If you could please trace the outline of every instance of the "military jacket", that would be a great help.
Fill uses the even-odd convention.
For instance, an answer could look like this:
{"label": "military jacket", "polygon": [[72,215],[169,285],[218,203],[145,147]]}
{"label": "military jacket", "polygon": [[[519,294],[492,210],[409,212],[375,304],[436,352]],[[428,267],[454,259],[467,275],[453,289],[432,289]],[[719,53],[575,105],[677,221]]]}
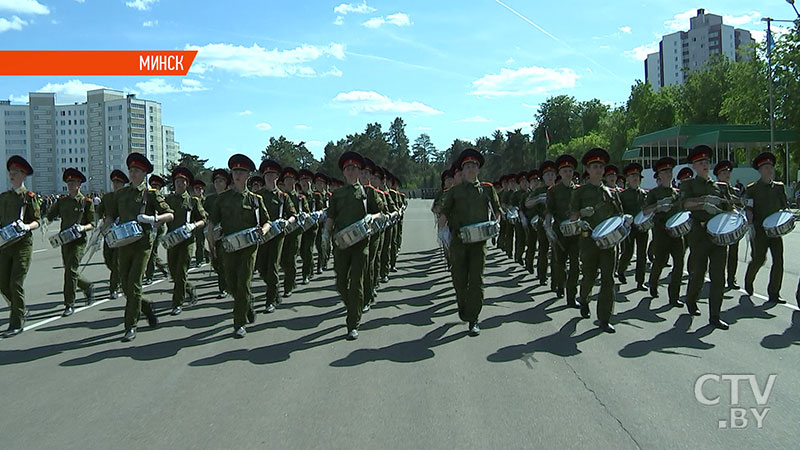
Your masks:
{"label": "military jacket", "polygon": [[[729,199],[725,188],[726,184],[715,182],[709,179],[704,179],[701,177],[697,177],[683,181],[680,186],[680,194],[681,202],[684,203],[688,199],[710,195],[726,199]],[[693,226],[698,226],[705,227],[705,223],[714,216],[703,210],[692,210],[691,214],[694,222]],[[721,209],[729,211],[733,208],[729,203],[723,203],[717,206]]]}
{"label": "military jacket", "polygon": [[[41,220],[41,208],[39,200],[36,198],[36,194],[21,186],[19,189],[13,189],[0,194],[0,227],[4,227],[15,221],[20,219],[20,212],[22,209],[22,222],[27,223]],[[32,233],[28,231],[21,240],[32,245]]]}
{"label": "military jacket", "polygon": [[274,190],[269,190],[265,187],[257,192],[262,198],[266,208],[271,218],[279,218],[288,219],[298,214],[293,202],[289,200],[289,195],[276,187]]}
{"label": "military jacket", "polygon": [[634,216],[640,212],[644,208],[647,192],[641,188],[629,188],[618,192],[624,213]]}
{"label": "military jacket", "polygon": [[577,186],[571,183],[569,187],[560,182],[559,182],[547,190],[547,202],[546,200],[547,211],[553,216],[555,225],[556,224],[569,219],[571,199],[574,192]]}
{"label": "military jacket", "polygon": [[[47,219],[52,221],[59,216],[61,220],[60,229],[62,231],[71,227],[76,224],[83,225],[94,223],[94,204],[92,199],[86,197],[80,192],[74,197],[67,196],[59,198],[53,206],[51,206],[46,215]],[[85,237],[80,238],[85,240]]]}
{"label": "military jacket", "polygon": [[241,193],[232,188],[217,195],[217,199],[213,201],[208,212],[209,219],[214,224],[220,224],[222,228],[222,235],[228,235],[246,229],[264,225],[270,218],[261,196],[252,192],[246,188]]}
{"label": "military jacket", "polygon": [[657,225],[664,226],[669,218],[682,210],[679,191],[675,188],[659,186],[648,191],[645,202],[646,206],[656,205],[661,200],[665,198],[670,198],[672,202],[672,206],[668,211],[655,213],[654,220]]}
{"label": "military jacket", "polygon": [[[118,219],[119,223],[123,223],[131,221],[136,221],[139,214],[153,215],[173,212],[171,208],[167,204],[162,194],[154,189],[148,189],[144,181],[137,186],[128,185],[115,192],[110,201],[105,215],[113,219]],[[151,227],[146,225],[142,225],[142,229],[146,236],[152,239],[150,235]]]}
{"label": "military jacket", "polygon": [[[366,187],[357,182],[351,185],[346,185],[334,191],[329,202],[327,217],[333,221],[333,231],[337,232],[354,223],[364,218],[366,214],[375,214],[380,212],[384,207],[382,200],[379,198],[375,189],[371,187]],[[366,212],[365,209],[365,198],[366,200]]]}
{"label": "military jacket", "polygon": [[746,187],[745,198],[752,201],[753,222],[757,228],[763,229],[763,220],[770,215],[780,210],[788,207],[788,204],[783,183],[774,181],[769,184],[759,180],[750,184]]}
{"label": "military jacket", "polygon": [[576,188],[571,197],[570,209],[573,211],[578,211],[586,207],[594,207],[594,213],[588,217],[582,217],[583,220],[587,221],[592,228],[596,227],[599,223],[613,216],[622,214],[622,206],[616,191],[603,185],[596,185],[588,183]]}
{"label": "military jacket", "polygon": [[[461,227],[497,219],[494,214],[501,210],[500,202],[492,184],[478,181],[472,182],[465,181],[452,187],[444,198],[441,211],[446,217],[454,237],[458,238],[458,232]],[[490,212],[490,206],[495,210]]]}
{"label": "military jacket", "polygon": [[174,212],[174,219],[167,224],[168,231],[174,230],[186,224],[187,222],[187,211],[189,216],[189,222],[192,223],[204,220],[205,215],[205,211],[202,205],[201,199],[198,197],[190,196],[187,191],[182,194],[172,193],[167,196],[165,200],[170,207]]}

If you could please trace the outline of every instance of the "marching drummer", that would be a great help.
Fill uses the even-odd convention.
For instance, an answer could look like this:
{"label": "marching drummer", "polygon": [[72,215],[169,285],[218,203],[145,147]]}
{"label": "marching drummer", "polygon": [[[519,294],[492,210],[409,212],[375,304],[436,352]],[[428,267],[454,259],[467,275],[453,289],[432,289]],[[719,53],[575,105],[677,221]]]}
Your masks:
{"label": "marching drummer", "polygon": [[676,178],[678,183],[678,186],[685,181],[688,180],[692,179],[694,176],[694,171],[689,167],[685,167],[681,169],[680,169],[678,173]]}
{"label": "marching drummer", "polygon": [[616,191],[618,187],[617,185],[617,181],[619,174],[619,170],[617,166],[613,164],[607,164],[604,169],[604,172],[602,182],[605,186],[611,189]]}
{"label": "marching drummer", "polygon": [[[105,265],[109,269],[110,275],[109,281],[110,299],[117,299],[120,286],[120,278],[118,266],[118,249],[109,247],[104,238],[103,243],[103,254]],[[120,170],[116,169],[110,173],[110,180],[112,184],[112,191],[103,195],[101,202],[97,209],[97,215],[104,218],[104,227],[108,227],[113,219],[106,217],[108,206],[113,200],[113,195],[127,184],[129,183],[128,176]]]}
{"label": "marching drummer", "polygon": [[[733,168],[732,162],[728,160],[722,160],[715,165],[713,172],[719,183],[725,183],[724,187],[727,191],[727,196],[734,202],[737,207],[743,206],[740,197],[742,193],[734,186],[730,184],[731,173]],[[739,240],[727,247],[727,258],[726,262],[727,280],[727,285],[728,289],[739,289],[740,287],[736,282],[736,273],[738,266]]]}
{"label": "marching drummer", "polygon": [[754,225],[755,233],[752,238],[753,244],[752,259],[747,268],[745,279],[745,290],[749,296],[753,296],[753,283],[758,271],[765,262],[767,249],[769,249],[772,260],[769,283],[767,289],[769,302],[785,303],[780,294],[784,265],[782,237],[768,237],[764,228],[764,219],[780,210],[788,208],[788,202],[786,197],[784,184],[774,180],[774,168],[776,157],[770,152],[762,152],[753,161],[752,167],[758,170],[761,178],[757,181],[749,184],[746,189],[745,196],[747,206],[746,213],[749,221]]}
{"label": "marching drummer", "polygon": [[[391,268],[391,255],[392,245],[391,241],[395,231],[395,225],[391,224],[384,231],[384,237],[381,249],[380,258],[380,277],[379,281],[386,284],[389,280],[388,276]],[[381,170],[381,174],[380,190],[386,194],[383,199],[385,200],[385,209],[387,213],[391,214],[398,211],[399,207],[392,196],[390,190],[389,174],[388,170]],[[459,174],[462,172],[459,169]],[[459,177],[463,178],[460,174]]]}
{"label": "marching drummer", "polygon": [[[218,198],[221,193],[226,191],[232,182],[230,173],[226,169],[220,168],[212,171],[212,183],[216,192],[206,197],[203,209],[207,212],[212,209]],[[217,298],[221,299],[227,295],[227,288],[224,265],[222,245],[221,241],[217,241],[215,250],[211,252],[211,263],[218,277],[218,293]],[[212,229],[206,228],[206,234],[216,232]]]}
{"label": "marching drummer", "polygon": [[10,305],[10,317],[8,329],[4,332],[3,337],[15,336],[23,331],[27,313],[25,304],[24,281],[29,268],[32,254],[33,240],[31,232],[39,227],[41,218],[40,205],[35,193],[28,191],[24,184],[25,177],[33,174],[33,168],[22,156],[14,155],[7,160],[7,168],[11,189],[0,194],[0,227],[5,227],[15,223],[15,228],[24,234],[20,239],[0,247],[0,291]]}
{"label": "marching drummer", "polygon": [[[158,243],[165,231],[165,226],[161,224],[156,227],[156,234],[146,268],[145,275],[144,285],[152,285],[154,273],[156,268],[163,274],[164,278],[169,278],[167,267],[161,258],[158,251]],[[163,194],[162,191],[167,182],[159,175],[150,175],[148,182],[150,187],[160,194]]]}
{"label": "marching drummer", "polygon": [[166,196],[166,202],[174,212],[175,219],[168,223],[168,232],[173,232],[185,226],[191,237],[173,246],[167,250],[167,263],[174,282],[174,287],[172,293],[172,307],[171,316],[181,314],[184,300],[188,295],[190,307],[197,303],[197,296],[195,288],[187,279],[187,275],[194,243],[194,231],[204,226],[205,212],[200,198],[188,194],[187,187],[195,180],[192,173],[187,167],[179,166],[173,169],[172,176],[175,192]]}
{"label": "marching drummer", "polygon": [[248,189],[252,192],[257,192],[264,188],[264,181],[261,175],[256,174],[251,176],[247,181],[247,185]]}
{"label": "marching drummer", "polygon": [[[564,236],[559,226],[562,222],[570,219],[570,205],[572,196],[577,186],[573,182],[573,174],[577,165],[577,160],[569,154],[563,154],[558,157],[555,162],[560,180],[548,189],[546,202],[547,210],[546,222],[552,221],[552,225],[557,237],[554,242],[554,256],[552,272],[553,285],[557,298],[563,298],[566,288],[567,306],[575,308],[579,307],[577,300],[578,275],[580,270],[579,263],[579,242],[577,236]],[[567,273],[567,263],[569,268]]]}
{"label": "marching drummer", "polygon": [[94,204],[91,198],[85,197],[80,191],[81,185],[86,181],[86,177],[76,168],[68,168],[63,172],[62,179],[68,186],[68,196],[59,198],[46,214],[47,221],[54,221],[57,217],[61,219],[60,230],[62,231],[72,228],[81,235],[76,239],[61,245],[62,262],[64,267],[64,299],[65,309],[62,315],[66,317],[72,315],[74,311],[75,293],[76,284],[85,293],[87,305],[92,304],[94,300],[94,286],[78,274],[78,268],[86,246],[86,232],[93,229],[94,217]]}
{"label": "marching drummer", "polygon": [[[527,243],[527,222],[523,223],[522,217],[519,217],[515,226],[514,261],[524,267],[525,265],[524,256]],[[517,189],[511,197],[511,206],[521,211],[520,206],[529,189],[528,172],[521,172],[515,175]]]}
{"label": "marching drummer", "polygon": [[698,145],[689,152],[688,160],[696,174],[695,178],[685,180],[680,183],[680,194],[684,209],[691,212],[693,224],[688,236],[690,253],[689,258],[689,279],[686,295],[686,305],[691,315],[700,315],[697,303],[705,278],[706,270],[710,276],[709,305],[709,322],[712,326],[725,330],[729,328],[728,324],[721,319],[720,314],[723,298],[725,271],[726,248],[715,244],[709,237],[706,231],[706,224],[713,216],[732,209],[729,199],[725,197],[724,188],[710,179],[710,161],[712,149],[705,145]]}
{"label": "marching drummer", "polygon": [[[222,235],[225,236],[254,227],[260,228],[260,234],[266,234],[271,226],[270,217],[261,196],[250,191],[246,185],[249,173],[256,169],[254,162],[244,154],[234,154],[229,158],[228,166],[232,174],[232,188],[220,193],[208,212],[209,224],[207,235],[212,252],[217,253],[216,240],[212,231],[217,223],[222,226]],[[233,298],[233,338],[242,338],[246,336],[245,323],[255,323],[255,312],[252,305],[252,297],[251,284],[258,245],[250,245],[233,251],[223,251],[224,267],[227,287]]]}
{"label": "marching drummer", "polygon": [[[205,246],[205,226],[197,228],[194,232],[195,248],[195,265],[199,267],[210,261],[209,253]],[[197,197],[201,203],[205,203],[205,193],[206,183],[199,179],[195,179],[191,185],[194,197]]]}
{"label": "marching drummer", "polygon": [[[301,274],[303,285],[308,284],[309,280],[313,278],[314,272],[314,267],[313,250],[318,230],[318,226],[316,223],[308,229],[303,231],[300,244],[300,255],[302,263]],[[298,172],[300,188],[300,194],[304,196],[309,208],[307,212],[311,213],[323,209],[317,204],[320,200],[320,196],[312,190],[312,184],[314,176],[313,172],[307,169],[302,169]]]}
{"label": "marching drummer", "polygon": [[533,169],[527,173],[526,177],[528,182],[526,191],[520,196],[519,207],[527,220],[525,234],[526,232],[525,250],[524,265],[529,274],[534,274],[534,258],[537,251],[538,235],[537,228],[531,227],[530,221],[538,215],[538,204],[534,203],[532,206],[528,206],[528,200],[533,198],[533,192],[537,190],[542,184],[539,169]]}
{"label": "marching drummer", "polygon": [[[301,226],[285,236],[281,252],[281,267],[284,275],[283,282],[283,297],[287,298],[291,296],[296,285],[297,265],[296,261],[302,235],[303,231]],[[308,213],[310,210],[306,197],[296,191],[296,181],[298,177],[297,171],[292,167],[283,167],[280,177],[284,184],[284,190],[288,195],[288,199],[292,204],[297,213]]]}
{"label": "marching drummer", "polygon": [[[327,209],[330,192],[328,189],[328,178],[323,172],[318,172],[314,174],[313,182],[315,201],[317,210],[322,211]],[[315,240],[315,247],[317,251],[317,256],[316,273],[321,274],[327,267],[327,261],[328,255],[323,252],[321,238],[321,232],[317,232]]]}
{"label": "marching drummer", "polygon": [[129,172],[130,184],[115,193],[105,215],[112,220],[118,219],[120,224],[133,221],[142,225],[143,237],[118,249],[118,265],[122,289],[126,299],[124,318],[125,333],[122,342],[129,342],[135,338],[140,312],[144,313],[150,326],[154,328],[158,326],[158,320],[150,302],[142,297],[142,278],[155,241],[155,232],[162,224],[173,220],[172,211],[165,201],[163,196],[155,189],[146,189],[145,176],[153,171],[153,165],[142,153],[132,152],[127,158],[126,163]]}
{"label": "marching drummer", "polygon": [[614,271],[616,252],[615,247],[600,249],[591,236],[592,230],[605,220],[622,214],[622,207],[615,188],[603,185],[604,169],[607,173],[607,166],[610,156],[606,150],[598,147],[588,150],[581,159],[589,174],[589,181],[575,190],[571,197],[570,208],[572,221],[581,218],[581,231],[580,248],[583,276],[581,281],[580,304],[581,317],[590,318],[589,303],[589,296],[597,278],[598,269],[600,273],[600,291],[598,296],[597,313],[601,330],[612,334],[616,330],[610,322],[614,307]]}
{"label": "marching drummer", "polygon": [[467,322],[470,335],[477,336],[480,332],[478,320],[482,307],[484,297],[482,276],[486,258],[486,241],[467,243],[462,241],[459,231],[463,227],[491,220],[490,213],[496,218],[500,216],[501,206],[496,193],[491,183],[478,181],[478,173],[484,162],[484,156],[474,148],[467,148],[461,152],[456,164],[463,170],[464,182],[453,187],[446,196],[441,209],[442,215],[438,222],[439,229],[448,226],[451,237],[450,249],[453,281],[460,319]]}
{"label": "marching drummer", "polygon": [[548,190],[554,186],[557,175],[557,169],[555,161],[547,160],[541,163],[538,170],[542,178],[542,183],[534,189],[531,195],[526,201],[526,205],[530,204],[534,204],[534,213],[540,217],[539,224],[536,231],[538,255],[537,260],[537,275],[538,285],[542,286],[547,283],[548,273],[548,263],[551,267],[552,273],[553,260],[549,257],[550,245],[544,225],[544,219],[546,215],[546,203]]}
{"label": "marching drummer", "polygon": [[[619,263],[617,275],[621,285],[626,283],[625,273],[632,258],[634,245],[636,246],[636,260],[635,277],[637,284],[637,290],[645,291],[644,283],[647,259],[646,255],[649,232],[633,227],[625,242]],[[639,163],[633,162],[623,168],[629,188],[622,190],[619,194],[624,213],[634,217],[642,211],[647,193],[640,186],[643,168]]]}
{"label": "marching drummer", "polygon": [[[385,229],[381,232],[372,234],[367,238],[368,242],[368,248],[367,259],[364,268],[363,284],[364,282],[363,294],[362,313],[368,312],[375,301],[380,271],[375,270],[378,265],[378,255],[382,249],[382,245],[384,242]],[[371,159],[364,157],[364,166],[361,170],[359,180],[363,184],[365,189],[370,189],[374,190],[376,198],[382,206],[380,212],[385,214],[386,210],[386,193],[375,187],[379,178],[375,175],[377,167]]]}
{"label": "marching drummer", "polygon": [[[375,190],[366,188],[358,181],[364,166],[364,157],[355,152],[347,151],[340,156],[338,164],[346,180],[347,184],[332,193],[329,203],[327,217],[323,227],[323,247],[329,247],[332,235],[370,215],[376,220],[383,206],[380,200],[375,194]],[[334,248],[334,270],[336,274],[336,287],[344,302],[346,309],[347,340],[354,340],[358,338],[358,328],[360,324],[364,295],[363,277],[368,255],[368,240],[364,239],[345,248]]]}
{"label": "marching drummer", "polygon": [[677,165],[677,161],[670,157],[663,157],[657,161],[654,168],[658,186],[647,193],[644,211],[645,214],[654,213],[653,239],[651,246],[654,256],[649,279],[649,293],[652,298],[658,298],[658,285],[663,269],[666,265],[668,258],[672,257],[672,268],[668,290],[669,303],[676,307],[683,307],[684,303],[680,299],[680,290],[685,258],[685,251],[684,240],[680,237],[672,237],[666,231],[666,223],[668,219],[678,212],[682,211],[679,191],[672,187],[673,175],[673,168]]}

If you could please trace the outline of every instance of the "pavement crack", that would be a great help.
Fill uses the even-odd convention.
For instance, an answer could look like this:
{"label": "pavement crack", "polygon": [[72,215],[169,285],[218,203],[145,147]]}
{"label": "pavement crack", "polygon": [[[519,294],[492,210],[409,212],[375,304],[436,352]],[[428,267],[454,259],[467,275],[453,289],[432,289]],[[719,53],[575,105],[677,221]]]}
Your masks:
{"label": "pavement crack", "polygon": [[567,360],[563,358],[563,360],[575,376],[583,385],[586,390],[592,394],[598,403],[606,412],[610,416],[618,423],[620,427],[628,436],[638,449],[642,449],[640,444],[632,434],[625,426],[622,422],[607,406],[599,397],[595,391],[590,387]]}

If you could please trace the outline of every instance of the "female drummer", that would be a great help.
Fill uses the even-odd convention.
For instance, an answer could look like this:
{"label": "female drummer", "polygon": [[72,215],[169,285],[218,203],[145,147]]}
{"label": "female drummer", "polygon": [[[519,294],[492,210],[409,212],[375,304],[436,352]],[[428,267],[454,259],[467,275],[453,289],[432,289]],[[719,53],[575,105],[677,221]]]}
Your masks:
{"label": "female drummer", "polygon": [[7,244],[0,248],[0,291],[10,305],[10,317],[9,326],[3,337],[15,336],[23,331],[26,313],[24,290],[24,280],[28,271],[32,255],[33,239],[31,231],[38,228],[41,220],[40,205],[34,193],[27,190],[24,184],[25,177],[33,174],[33,169],[25,159],[15,154],[7,160],[7,168],[11,190],[4,192],[0,195],[0,227],[6,227],[13,223],[17,224],[16,228],[24,233],[23,237],[15,242]]}
{"label": "female drummer", "polygon": [[610,322],[614,307],[614,270],[616,254],[616,248],[600,249],[591,237],[591,230],[605,220],[622,214],[622,207],[616,190],[603,185],[604,168],[611,157],[606,150],[598,147],[591,149],[584,154],[582,161],[589,174],[588,183],[577,188],[573,194],[570,202],[571,220],[582,218],[581,225],[583,230],[580,245],[580,250],[583,274],[580,293],[580,308],[582,317],[589,318],[589,296],[597,278],[599,268],[601,283],[598,299],[597,312],[601,330],[612,334],[616,330]]}

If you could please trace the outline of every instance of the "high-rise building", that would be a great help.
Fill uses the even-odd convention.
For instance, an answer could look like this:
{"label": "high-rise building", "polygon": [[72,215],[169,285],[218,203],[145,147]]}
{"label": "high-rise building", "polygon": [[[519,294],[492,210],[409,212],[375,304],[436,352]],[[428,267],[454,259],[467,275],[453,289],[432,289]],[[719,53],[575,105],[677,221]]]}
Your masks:
{"label": "high-rise building", "polygon": [[663,36],[659,44],[659,51],[648,55],[644,63],[646,82],[650,83],[655,91],[665,86],[682,84],[689,72],[704,70],[708,62],[715,57],[723,56],[732,61],[739,61],[749,59],[753,51],[754,40],[749,31],[725,25],[721,16],[706,13],[704,9],[698,9],[696,17],[690,18],[690,31],[680,31]]}
{"label": "high-rise building", "polygon": [[[86,175],[85,192],[104,192],[111,189],[109,177],[113,169],[125,169],[125,161],[129,152],[139,152],[147,155],[154,166],[154,173],[165,173],[171,162],[177,161],[179,145],[174,139],[174,128],[161,126],[161,103],[137,98],[133,95],[109,89],[98,89],[87,92],[87,102],[68,105],[56,105],[54,93],[29,93],[28,105],[11,105],[10,101],[0,101],[0,155],[6,159],[15,154],[24,156],[34,168],[34,175],[26,181],[26,186],[35,192],[45,194],[66,192],[66,187],[61,179],[64,169],[75,166]],[[8,179],[4,163],[0,169],[0,190],[8,190]],[[170,137],[166,139],[164,128],[168,128]]]}

